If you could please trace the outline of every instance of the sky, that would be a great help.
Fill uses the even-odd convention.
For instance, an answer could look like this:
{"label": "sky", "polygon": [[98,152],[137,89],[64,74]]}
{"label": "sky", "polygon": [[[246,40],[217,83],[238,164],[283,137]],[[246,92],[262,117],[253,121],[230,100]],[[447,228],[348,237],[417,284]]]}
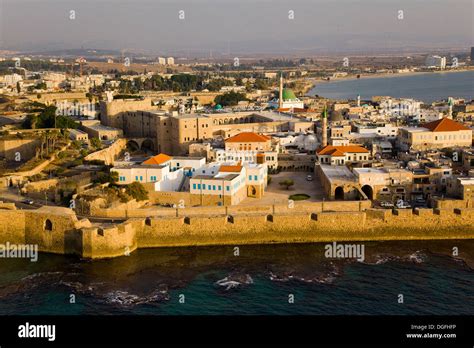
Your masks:
{"label": "sky", "polygon": [[43,51],[59,49],[88,48],[140,51],[161,54],[244,54],[264,53],[268,54],[309,53],[388,51],[434,48],[460,48],[474,45],[474,0],[134,0],[0,0],[0,49],[31,51]]}

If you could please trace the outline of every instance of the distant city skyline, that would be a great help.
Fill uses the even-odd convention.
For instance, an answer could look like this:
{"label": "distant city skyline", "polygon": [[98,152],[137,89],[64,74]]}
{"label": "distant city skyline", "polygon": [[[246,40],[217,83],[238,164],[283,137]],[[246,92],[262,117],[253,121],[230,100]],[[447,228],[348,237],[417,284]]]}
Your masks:
{"label": "distant city skyline", "polygon": [[339,52],[411,51],[427,49],[456,49],[474,47],[473,2],[469,0],[397,0],[378,1],[374,0],[296,0],[292,1],[272,0],[198,0],[194,1],[146,0],[40,0],[3,0],[0,4],[0,50],[42,51],[81,48],[94,48],[144,52],[158,54],[202,55],[262,54],[321,54]]}

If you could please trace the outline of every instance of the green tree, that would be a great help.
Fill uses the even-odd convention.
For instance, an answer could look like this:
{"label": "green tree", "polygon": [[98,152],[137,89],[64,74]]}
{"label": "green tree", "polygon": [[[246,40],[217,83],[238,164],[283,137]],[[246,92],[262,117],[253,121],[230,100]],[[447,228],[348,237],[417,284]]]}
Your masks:
{"label": "green tree", "polygon": [[144,186],[140,183],[138,182],[134,182],[126,186],[126,193],[138,201],[148,200],[148,193]]}
{"label": "green tree", "polygon": [[286,187],[286,188],[288,191],[290,187],[294,185],[294,181],[291,179],[286,179],[281,181],[280,180],[279,185]]}
{"label": "green tree", "polygon": [[114,183],[118,182],[119,178],[118,172],[113,171],[113,172],[106,173],[102,172],[98,173],[97,177],[94,179],[94,183],[98,183],[103,184],[107,183],[116,184]]}
{"label": "green tree", "polygon": [[232,106],[237,105],[239,101],[241,101],[248,100],[245,94],[232,91],[216,96],[215,100],[214,100],[216,104],[219,104],[223,106]]}
{"label": "green tree", "polygon": [[102,144],[99,138],[97,137],[93,137],[92,139],[91,137],[90,143],[93,148],[97,149],[101,148]]}
{"label": "green tree", "polygon": [[264,90],[268,89],[268,83],[263,79],[256,79],[255,82],[255,88],[259,90]]}

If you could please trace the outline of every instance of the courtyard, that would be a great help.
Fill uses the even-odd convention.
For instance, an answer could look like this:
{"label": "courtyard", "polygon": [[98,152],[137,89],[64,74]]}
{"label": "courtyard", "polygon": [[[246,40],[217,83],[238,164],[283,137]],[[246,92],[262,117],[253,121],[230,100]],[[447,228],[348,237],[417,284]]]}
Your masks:
{"label": "courtyard", "polygon": [[[322,201],[324,197],[323,190],[319,182],[315,179],[314,173],[308,172],[282,172],[278,174],[270,175],[271,180],[264,195],[261,199],[257,199],[248,197],[238,205],[254,205],[277,204],[287,203],[290,195],[301,194],[305,194],[309,196],[308,201]],[[283,181],[288,179],[293,180],[294,185],[289,187],[289,189],[279,184],[282,180]],[[312,181],[307,180],[308,175],[313,177]]]}

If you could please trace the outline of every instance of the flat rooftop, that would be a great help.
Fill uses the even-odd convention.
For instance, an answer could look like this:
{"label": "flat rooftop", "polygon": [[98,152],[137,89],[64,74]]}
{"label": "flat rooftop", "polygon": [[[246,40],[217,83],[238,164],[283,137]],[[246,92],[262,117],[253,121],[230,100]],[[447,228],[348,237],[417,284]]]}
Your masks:
{"label": "flat rooftop", "polygon": [[223,176],[221,172],[221,175],[217,176],[197,175],[192,177],[192,179],[202,180],[206,180],[225,181],[230,181],[234,179],[240,175],[238,174],[231,173]]}
{"label": "flat rooftop", "polygon": [[83,125],[84,128],[87,128],[100,131],[121,131],[120,129],[108,126],[107,126],[100,124],[95,124],[91,125]]}
{"label": "flat rooftop", "polygon": [[425,132],[429,131],[429,129],[422,127],[402,127],[400,128],[409,132]]}
{"label": "flat rooftop", "polygon": [[373,173],[374,174],[386,174],[389,172],[384,168],[354,168],[353,171],[354,173],[363,174]]}
{"label": "flat rooftop", "polygon": [[328,179],[330,182],[335,181],[355,181],[355,175],[345,166],[320,165],[321,168],[324,174]]}

